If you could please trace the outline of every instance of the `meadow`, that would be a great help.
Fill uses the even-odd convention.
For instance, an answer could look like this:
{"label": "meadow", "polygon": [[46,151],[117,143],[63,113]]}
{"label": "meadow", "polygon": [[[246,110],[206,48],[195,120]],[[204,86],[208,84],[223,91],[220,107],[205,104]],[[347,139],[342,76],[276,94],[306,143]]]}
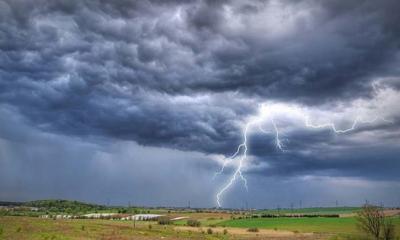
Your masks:
{"label": "meadow", "polygon": [[[106,207],[97,205],[84,204],[73,202],[58,201],[54,202],[42,201],[31,205],[39,208],[33,211],[23,208],[16,208],[12,210],[0,210],[0,239],[127,239],[234,239],[238,240],[253,239],[279,239],[284,240],[299,239],[306,240],[329,239],[367,239],[357,226],[357,220],[354,215],[360,208],[317,208],[249,211],[206,209],[185,209]],[[57,219],[54,214],[69,213],[81,214],[93,211],[97,212],[125,214],[146,213],[160,213],[169,219],[180,218],[184,219],[169,222],[166,226],[156,221],[139,221],[111,219]],[[386,210],[395,226],[396,234],[395,239],[400,239],[400,210]],[[187,224],[189,219],[193,221],[198,221],[200,226],[192,227]],[[49,218],[41,218],[37,216],[43,213],[53,215]],[[249,228],[257,231],[249,232]]]}
{"label": "meadow", "polygon": [[[219,222],[218,225],[221,226],[243,228],[249,228],[253,227],[270,229],[279,230],[286,230],[300,232],[332,233],[357,233],[360,231],[357,227],[357,221],[354,217],[332,218],[317,217],[313,218],[294,218],[281,217],[277,218],[262,218],[240,219],[230,220]],[[394,217],[393,222],[397,227],[398,230],[400,230],[400,217]]]}

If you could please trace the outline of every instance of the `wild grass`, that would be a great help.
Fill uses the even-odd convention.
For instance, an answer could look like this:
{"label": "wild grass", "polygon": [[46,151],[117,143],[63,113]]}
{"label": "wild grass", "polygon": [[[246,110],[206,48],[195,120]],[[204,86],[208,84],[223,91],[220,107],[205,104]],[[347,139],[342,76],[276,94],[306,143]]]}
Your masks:
{"label": "wild grass", "polygon": [[[358,233],[359,231],[357,227],[357,221],[354,217],[336,218],[327,218],[323,217],[309,218],[295,218],[280,217],[276,218],[255,218],[239,219],[223,221],[217,225],[223,225],[228,227],[249,228],[255,227],[260,228],[268,229],[285,230],[303,232],[330,233]],[[400,217],[395,217],[393,220],[399,235],[400,225]]]}

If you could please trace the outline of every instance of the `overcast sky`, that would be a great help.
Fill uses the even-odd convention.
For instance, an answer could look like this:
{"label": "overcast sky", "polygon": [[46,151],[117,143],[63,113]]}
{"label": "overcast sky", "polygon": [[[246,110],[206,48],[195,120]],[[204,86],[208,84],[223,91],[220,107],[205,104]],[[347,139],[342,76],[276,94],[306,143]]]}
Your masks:
{"label": "overcast sky", "polygon": [[[257,126],[251,126],[247,133],[248,157],[243,159],[242,174],[247,179],[248,190],[239,177],[221,196],[222,207],[244,207],[246,202],[251,207],[268,208],[296,206],[333,206],[336,200],[342,205],[359,205],[366,201],[400,206],[400,2],[396,0],[370,1],[320,1],[306,0],[270,1],[170,1],[36,0],[0,0],[0,200],[17,201],[53,198],[73,199],[98,203],[179,206],[211,207],[216,206],[216,195],[231,179],[243,155],[242,148],[237,158],[232,159],[221,174],[213,177],[244,140],[244,126],[257,119]],[[344,133],[335,133],[330,126],[316,129],[305,126],[305,115],[313,125],[332,124],[338,129],[349,129],[357,119],[354,130]],[[271,119],[276,124],[283,149],[276,145],[276,132]]]}

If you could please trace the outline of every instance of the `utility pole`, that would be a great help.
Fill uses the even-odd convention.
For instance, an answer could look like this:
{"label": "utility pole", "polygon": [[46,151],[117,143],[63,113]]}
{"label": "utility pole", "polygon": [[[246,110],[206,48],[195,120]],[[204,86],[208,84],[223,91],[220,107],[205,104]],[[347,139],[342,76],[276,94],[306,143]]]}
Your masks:
{"label": "utility pole", "polygon": [[335,201],[336,209],[338,206],[338,200]]}
{"label": "utility pole", "polygon": [[280,214],[280,205],[279,204],[277,205],[278,215]]}

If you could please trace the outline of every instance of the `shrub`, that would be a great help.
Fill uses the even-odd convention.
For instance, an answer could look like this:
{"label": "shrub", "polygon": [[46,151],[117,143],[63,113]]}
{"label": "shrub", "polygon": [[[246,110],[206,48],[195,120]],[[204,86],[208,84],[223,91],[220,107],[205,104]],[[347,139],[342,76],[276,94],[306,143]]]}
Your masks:
{"label": "shrub", "polygon": [[209,227],[214,228],[216,227],[216,224],[209,224]]}
{"label": "shrub", "polygon": [[259,229],[255,227],[251,227],[253,228],[250,228],[246,231],[251,232],[259,232]]}
{"label": "shrub", "polygon": [[187,220],[187,225],[193,227],[199,227],[201,225],[200,221],[192,219],[188,219],[190,220]]}
{"label": "shrub", "polygon": [[0,227],[0,238],[3,234],[3,228]]}
{"label": "shrub", "polygon": [[223,232],[224,236],[225,235],[228,233],[227,229],[224,229]]}
{"label": "shrub", "polygon": [[19,232],[17,233],[21,232],[22,228],[20,227],[18,227],[16,231],[17,232]]}
{"label": "shrub", "polygon": [[152,229],[152,225],[150,225],[152,224],[148,225],[149,230],[150,230]]}
{"label": "shrub", "polygon": [[81,227],[82,232],[83,231],[85,230],[85,226],[83,224]]}
{"label": "shrub", "polygon": [[384,215],[382,210],[375,206],[369,205],[364,205],[362,210],[361,211],[357,213],[358,227],[366,233],[372,236],[374,239],[379,240],[381,235],[381,231],[385,216]]}
{"label": "shrub", "polygon": [[172,223],[172,222],[169,218],[165,217],[161,217],[159,218],[158,219],[158,224],[163,225],[168,225]]}
{"label": "shrub", "polygon": [[386,218],[383,222],[382,233],[383,236],[382,237],[383,240],[390,240],[395,239],[395,230],[394,225],[390,219]]}
{"label": "shrub", "polygon": [[207,234],[212,234],[213,232],[214,231],[210,228],[207,229]]}

